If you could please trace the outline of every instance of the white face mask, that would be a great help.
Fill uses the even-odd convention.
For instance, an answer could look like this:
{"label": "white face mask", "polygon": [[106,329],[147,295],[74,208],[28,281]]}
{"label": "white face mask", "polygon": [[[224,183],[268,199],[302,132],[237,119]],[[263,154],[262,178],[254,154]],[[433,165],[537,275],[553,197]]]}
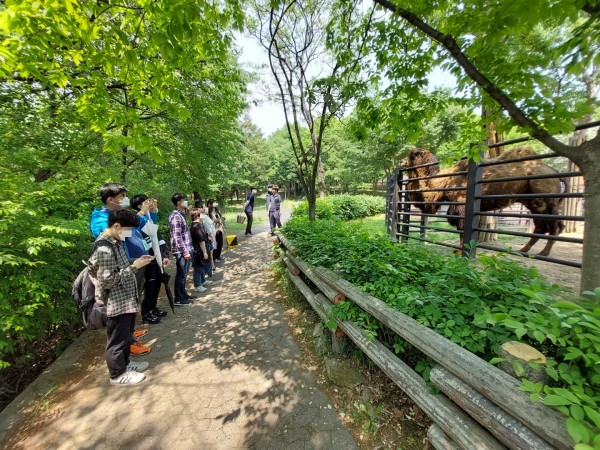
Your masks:
{"label": "white face mask", "polygon": [[218,203],[214,203],[213,206],[214,208],[215,206],[215,208],[219,206]]}
{"label": "white face mask", "polygon": [[200,218],[204,219],[208,216],[204,213],[201,213],[200,216]]}
{"label": "white face mask", "polygon": [[132,230],[130,229],[126,230],[122,229],[119,232],[120,240],[124,240],[126,238],[131,238],[132,236]]}
{"label": "white face mask", "polygon": [[130,205],[130,199],[128,197],[124,197],[119,203],[119,205],[123,208],[129,207]]}
{"label": "white face mask", "polygon": [[187,208],[188,208],[188,206],[189,204],[187,200],[184,200],[181,204],[182,207]]}

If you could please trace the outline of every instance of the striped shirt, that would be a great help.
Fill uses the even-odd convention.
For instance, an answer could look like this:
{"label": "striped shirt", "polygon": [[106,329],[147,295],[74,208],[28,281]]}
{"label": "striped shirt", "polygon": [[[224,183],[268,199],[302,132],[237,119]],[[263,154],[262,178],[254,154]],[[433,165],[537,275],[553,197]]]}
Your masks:
{"label": "striped shirt", "polygon": [[107,245],[100,245],[89,258],[90,272],[96,276],[98,282],[97,289],[101,292],[100,299],[107,305],[107,317],[114,317],[118,315],[138,312],[136,273],[137,269],[130,264],[122,242],[116,240],[107,234],[102,232],[96,241],[105,240],[115,247],[117,259],[115,259],[115,252]]}

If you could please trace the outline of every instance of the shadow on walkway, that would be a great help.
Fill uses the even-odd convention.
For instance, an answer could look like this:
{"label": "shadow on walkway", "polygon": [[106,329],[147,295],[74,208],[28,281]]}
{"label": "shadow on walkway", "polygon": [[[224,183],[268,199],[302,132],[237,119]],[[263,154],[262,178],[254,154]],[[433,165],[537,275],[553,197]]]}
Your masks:
{"label": "shadow on walkway", "polygon": [[313,374],[301,366],[298,351],[277,301],[281,294],[274,288],[269,266],[273,261],[270,236],[263,232],[248,238],[240,237],[240,246],[225,253],[226,261],[221,279],[189,307],[180,307],[160,324],[151,326],[145,341],[153,346],[151,354],[134,359],[151,362],[146,381],[135,387],[111,387],[103,358],[104,332],[86,332],[37,380],[0,415],[1,448],[54,449],[150,448],[205,449],[298,449],[357,448],[352,437],[340,423],[326,396],[317,388]]}

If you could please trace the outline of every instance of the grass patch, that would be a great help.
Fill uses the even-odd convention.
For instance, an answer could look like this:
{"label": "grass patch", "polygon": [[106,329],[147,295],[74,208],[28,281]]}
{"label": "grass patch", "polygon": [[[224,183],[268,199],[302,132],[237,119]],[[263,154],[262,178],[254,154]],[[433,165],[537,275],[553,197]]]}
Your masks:
{"label": "grass patch", "polygon": [[382,236],[387,234],[385,218],[385,214],[379,214],[361,219],[356,219],[348,222],[351,224],[359,228],[373,236]]}

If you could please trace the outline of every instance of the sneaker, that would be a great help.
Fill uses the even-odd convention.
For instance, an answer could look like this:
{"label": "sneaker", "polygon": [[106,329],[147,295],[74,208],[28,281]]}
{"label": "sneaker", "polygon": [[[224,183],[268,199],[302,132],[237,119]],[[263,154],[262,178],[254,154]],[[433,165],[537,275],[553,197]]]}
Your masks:
{"label": "sneaker", "polygon": [[150,346],[145,345],[138,341],[136,341],[136,342],[130,345],[130,349],[131,355],[137,356],[144,355],[150,353],[152,349],[151,348]]}
{"label": "sneaker", "polygon": [[202,293],[207,291],[207,288],[203,286],[205,285],[201,285],[196,287],[193,289],[197,292]]}
{"label": "sneaker", "polygon": [[193,302],[192,300],[184,299],[182,300],[175,300],[174,302],[174,306],[188,306],[192,304],[193,304]]}
{"label": "sneaker", "polygon": [[205,287],[207,286],[211,286],[213,283],[213,281],[209,280],[207,280],[201,285]]}
{"label": "sneaker", "polygon": [[250,233],[245,233],[245,236],[252,236],[252,235],[251,231]]}
{"label": "sneaker", "polygon": [[134,339],[136,339],[140,337],[144,336],[148,333],[148,329],[144,329],[142,330],[134,330],[133,335]]}
{"label": "sneaker", "polygon": [[145,375],[139,372],[135,371],[130,371],[126,370],[123,374],[113,379],[112,377],[110,380],[110,384],[123,386],[127,385],[131,385],[141,383],[145,379]]}
{"label": "sneaker", "polygon": [[149,362],[138,362],[130,361],[126,369],[126,371],[144,372],[149,366]]}
{"label": "sneaker", "polygon": [[219,273],[223,271],[224,270],[217,267],[214,267],[213,269],[213,273]]}
{"label": "sneaker", "polygon": [[156,316],[152,313],[148,313],[148,314],[142,316],[142,322],[145,323],[153,324],[157,324],[161,322],[161,318]]}
{"label": "sneaker", "polygon": [[167,316],[167,311],[161,310],[159,308],[155,308],[155,309],[151,311],[154,315],[161,318]]}

